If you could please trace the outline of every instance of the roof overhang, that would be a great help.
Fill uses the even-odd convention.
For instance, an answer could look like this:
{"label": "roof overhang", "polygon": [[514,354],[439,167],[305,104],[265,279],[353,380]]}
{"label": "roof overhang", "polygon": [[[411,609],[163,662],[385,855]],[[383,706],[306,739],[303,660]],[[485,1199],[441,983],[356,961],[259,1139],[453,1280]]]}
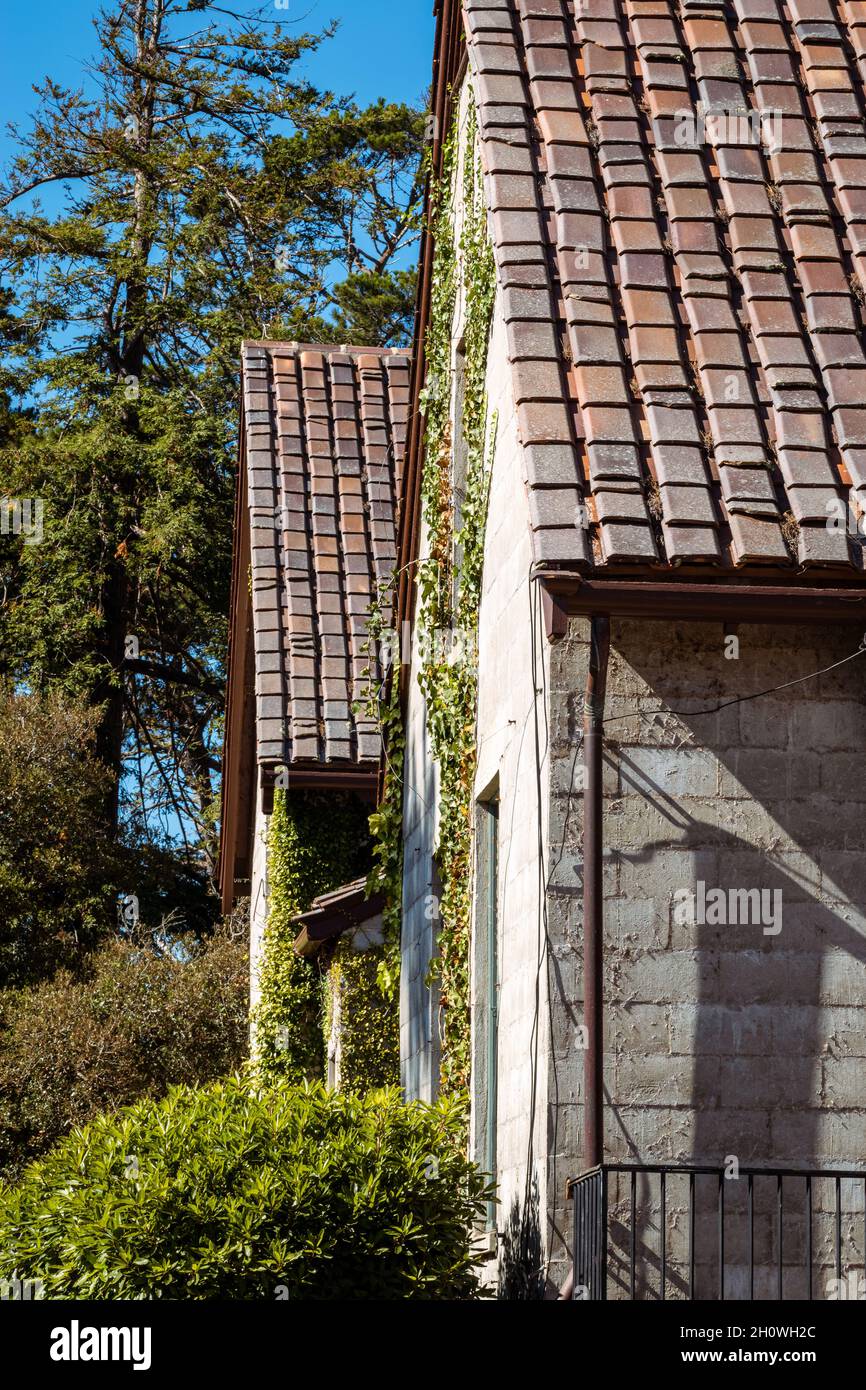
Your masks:
{"label": "roof overhang", "polygon": [[748,583],[711,583],[672,579],[656,582],[633,579],[589,578],[573,573],[538,569],[532,577],[541,584],[546,632],[551,641],[564,636],[570,616],[606,615],[619,617],[698,622],[710,621],[802,624],[811,623],[866,624],[866,591],[861,587],[796,587]]}
{"label": "roof overhang", "polygon": [[366,879],[359,879],[331,893],[321,895],[315,899],[310,909],[295,919],[301,930],[294,943],[295,953],[302,956],[313,956],[327,943],[371,920],[382,913],[385,901],[383,893],[376,893],[367,898]]}

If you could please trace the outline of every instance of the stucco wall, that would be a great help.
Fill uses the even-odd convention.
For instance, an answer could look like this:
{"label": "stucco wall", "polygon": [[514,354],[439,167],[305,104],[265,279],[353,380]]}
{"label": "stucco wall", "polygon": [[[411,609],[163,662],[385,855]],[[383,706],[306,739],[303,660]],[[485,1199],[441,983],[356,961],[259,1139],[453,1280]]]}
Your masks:
{"label": "stucco wall", "polygon": [[[501,810],[499,821],[499,972],[497,1157],[499,1257],[488,1269],[488,1277],[499,1277],[504,1293],[514,1295],[536,1290],[545,1278],[549,1034],[545,972],[544,870],[539,861],[547,837],[548,769],[545,699],[534,698],[547,687],[550,650],[542,634],[538,592],[529,582],[531,555],[529,516],[503,315],[497,299],[486,376],[489,418],[496,416],[496,440],[492,466],[478,638],[479,669],[477,798],[486,797],[498,781]],[[418,655],[414,642],[409,684],[404,814],[404,877],[402,929],[401,1048],[403,1078],[408,1096],[427,1097],[436,1086],[435,1000],[424,980],[435,945],[435,877],[433,859],[436,830],[437,768],[431,763],[423,700],[417,685]],[[486,1050],[478,1025],[487,1002],[487,984],[481,964],[487,922],[474,923],[471,951],[473,1018],[473,1072],[470,1149],[482,1162]],[[463,306],[458,303],[453,335],[455,346],[460,337]],[[468,86],[464,85],[459,109],[465,124]],[[426,554],[426,535],[422,534],[420,554]]]}
{"label": "stucco wall", "polygon": [[[499,798],[499,948],[497,1156],[499,1193],[500,1266],[504,1292],[517,1293],[543,1262],[541,1247],[545,1235],[548,1023],[544,970],[545,929],[539,857],[547,836],[547,737],[543,698],[535,701],[535,684],[544,689],[550,652],[542,636],[537,587],[530,584],[531,548],[523,469],[503,320],[496,313],[488,363],[488,393],[491,409],[498,413],[497,443],[491,480],[478,640],[479,672],[477,797],[485,796],[498,778]],[[484,924],[478,921],[473,959],[473,1021],[481,1017],[486,993],[477,968],[485,937]],[[474,1051],[473,1121],[483,1094],[483,1059]],[[473,1137],[479,1161],[483,1150],[473,1123]]]}
{"label": "stucco wall", "polygon": [[[529,582],[531,551],[521,458],[502,318],[497,314],[488,360],[487,387],[490,412],[499,415],[491,482],[478,639],[479,685],[477,797],[485,797],[497,780],[502,809],[499,821],[499,938],[498,1159],[500,1250],[505,1280],[524,1278],[527,1261],[538,1266],[546,1200],[545,1154],[548,1027],[544,978],[544,922],[540,909],[539,844],[546,840],[547,770],[544,702],[534,699],[533,632],[540,690],[544,685],[549,652],[542,637],[536,595]],[[433,860],[436,825],[437,778],[426,733],[424,703],[417,684],[417,649],[413,647],[406,736],[401,1006],[401,1050],[403,1081],[408,1095],[427,1099],[435,1088],[435,1002],[424,979],[435,947],[435,887]],[[483,1152],[478,1120],[484,1066],[477,1045],[473,1047],[473,1100],[470,1144],[480,1163]],[[486,991],[478,981],[478,949],[473,941],[473,1025],[486,1004]]]}
{"label": "stucco wall", "polygon": [[[498,416],[492,469],[478,640],[479,686],[477,797],[486,795],[497,778],[503,811],[500,817],[500,944],[498,1158],[500,1249],[505,1278],[524,1279],[527,1262],[538,1270],[545,1203],[546,1090],[548,1038],[542,952],[545,929],[540,908],[539,843],[544,841],[547,803],[543,702],[536,710],[534,695],[529,518],[503,318],[497,303],[487,366],[488,417]],[[404,813],[404,878],[402,930],[401,1045],[403,1077],[408,1096],[427,1097],[436,1084],[435,1000],[424,980],[435,945],[435,875],[432,861],[436,830],[437,769],[430,759],[423,701],[417,684],[418,654],[413,642],[409,688]],[[483,1151],[479,1120],[484,1082],[477,1032],[473,1025],[473,1098],[470,1145],[480,1161]],[[486,983],[478,980],[478,948],[473,940],[473,1020],[486,1003]],[[540,680],[549,652],[541,638],[535,641]],[[459,340],[463,306],[458,304],[453,338]],[[465,123],[468,87],[464,86],[459,109]],[[425,554],[426,536],[421,534],[421,555]]]}
{"label": "stucco wall", "polygon": [[[433,760],[427,729],[426,703],[418,683],[420,664],[417,596],[415,620],[411,627],[410,652],[401,654],[409,663],[405,732],[406,742],[403,803],[404,865],[401,928],[401,983],[400,996],[401,1080],[408,1099],[434,1100],[438,1092],[441,1026],[438,985],[429,983],[432,963],[437,950],[439,886],[434,857],[438,832],[439,767]],[[458,293],[452,330],[452,420],[457,419],[457,349],[465,311],[462,294]],[[465,82],[459,98],[459,164],[466,142],[469,89]],[[459,243],[462,220],[462,183],[458,178],[454,192],[455,244]],[[417,559],[424,560],[430,553],[428,528],[421,522]]]}

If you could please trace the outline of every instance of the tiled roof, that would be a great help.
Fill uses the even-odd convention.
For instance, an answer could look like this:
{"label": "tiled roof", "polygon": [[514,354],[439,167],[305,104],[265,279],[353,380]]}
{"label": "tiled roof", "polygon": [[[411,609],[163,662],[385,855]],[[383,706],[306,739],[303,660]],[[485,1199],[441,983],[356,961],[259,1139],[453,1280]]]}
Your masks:
{"label": "tiled roof", "polygon": [[536,561],[586,568],[608,565],[802,568],[862,578],[863,554],[842,528],[827,527],[828,506],[852,492],[861,508],[866,500],[866,356],[862,342],[866,271],[866,3],[823,0],[737,0],[727,4],[686,0],[463,0],[471,61],[478,98],[481,142],[526,470]]}
{"label": "tiled roof", "polygon": [[391,582],[396,559],[395,518],[402,469],[408,408],[410,359],[404,352],[389,349],[320,347],[274,342],[247,342],[242,354],[244,437],[247,474],[255,660],[257,758],[260,764],[315,767],[376,767],[381,752],[377,723],[352,707],[367,696],[371,657],[367,649],[368,613],[378,588]]}

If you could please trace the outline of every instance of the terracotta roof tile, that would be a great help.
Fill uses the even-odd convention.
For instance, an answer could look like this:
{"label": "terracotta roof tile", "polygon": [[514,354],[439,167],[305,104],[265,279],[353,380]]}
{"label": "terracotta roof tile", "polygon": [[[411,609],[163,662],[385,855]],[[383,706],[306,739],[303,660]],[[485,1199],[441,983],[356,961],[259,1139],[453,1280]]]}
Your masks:
{"label": "terracotta roof tile", "polygon": [[[827,503],[851,485],[866,490],[866,371],[860,303],[866,284],[866,3],[762,0],[682,0],[675,6],[664,0],[499,0],[464,0],[499,278],[527,477],[536,558],[565,563],[691,563],[771,567],[852,565],[846,535],[822,525]],[[575,489],[590,493],[591,533],[573,525]],[[781,526],[785,512],[793,513],[800,536]]]}
{"label": "terracotta roof tile", "polygon": [[380,755],[379,731],[369,717],[355,709],[366,688],[368,613],[377,582],[389,583],[395,562],[395,504],[405,445],[410,363],[406,354],[385,350],[246,343],[242,359],[257,708],[257,757],[264,764],[374,767]]}

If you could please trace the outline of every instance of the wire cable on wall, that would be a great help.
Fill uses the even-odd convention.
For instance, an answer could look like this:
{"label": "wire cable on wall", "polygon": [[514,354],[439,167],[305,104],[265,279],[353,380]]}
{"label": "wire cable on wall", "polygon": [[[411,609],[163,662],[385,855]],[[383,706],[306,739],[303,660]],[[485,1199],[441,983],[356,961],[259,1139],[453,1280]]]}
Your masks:
{"label": "wire cable on wall", "polygon": [[683,710],[663,708],[656,711],[635,709],[620,715],[607,717],[602,721],[605,725],[622,721],[635,716],[654,717],[660,714],[668,714],[685,718],[695,718],[717,713],[736,705],[746,703],[779,692],[829,673],[866,654],[866,637],[864,637],[859,648],[848,656],[826,667],[806,675],[761,691],[727,700],[701,710]]}

